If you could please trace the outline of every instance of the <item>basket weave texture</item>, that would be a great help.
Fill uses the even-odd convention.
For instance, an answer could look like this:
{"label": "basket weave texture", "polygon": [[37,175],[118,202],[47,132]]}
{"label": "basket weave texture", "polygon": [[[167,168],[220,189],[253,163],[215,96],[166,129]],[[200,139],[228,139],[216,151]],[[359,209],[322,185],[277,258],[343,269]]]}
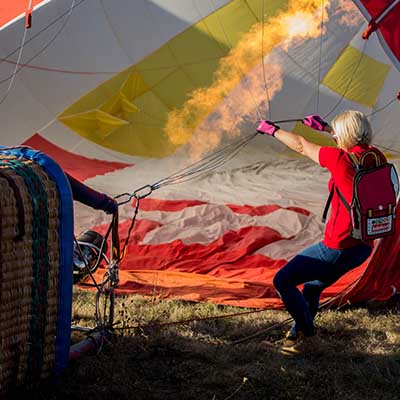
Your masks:
{"label": "basket weave texture", "polygon": [[60,266],[59,237],[59,199],[56,184],[39,165],[29,160],[0,155],[0,393],[4,393],[9,388],[23,384],[31,384],[50,376],[55,364],[58,293],[58,278]]}

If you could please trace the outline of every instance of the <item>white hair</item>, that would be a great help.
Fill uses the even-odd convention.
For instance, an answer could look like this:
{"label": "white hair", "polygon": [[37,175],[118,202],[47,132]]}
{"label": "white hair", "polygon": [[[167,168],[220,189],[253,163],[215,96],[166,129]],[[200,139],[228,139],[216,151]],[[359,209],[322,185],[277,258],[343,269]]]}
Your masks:
{"label": "white hair", "polygon": [[357,144],[370,144],[372,139],[372,128],[366,116],[362,112],[351,110],[340,113],[332,120],[331,124],[338,146],[344,150],[348,150]]}

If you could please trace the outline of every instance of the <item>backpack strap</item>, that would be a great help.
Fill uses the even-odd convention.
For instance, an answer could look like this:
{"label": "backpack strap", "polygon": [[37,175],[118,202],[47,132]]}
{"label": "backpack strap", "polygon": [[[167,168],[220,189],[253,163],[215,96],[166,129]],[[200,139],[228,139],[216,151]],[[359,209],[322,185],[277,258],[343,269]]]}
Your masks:
{"label": "backpack strap", "polygon": [[376,152],[372,151],[368,151],[364,153],[363,153],[360,160],[359,164],[362,166],[364,163],[365,159],[369,156],[373,156],[375,159],[375,163],[376,167],[380,166],[381,165],[381,161]]}
{"label": "backpack strap", "polygon": [[338,195],[340,199],[348,211],[351,212],[351,207],[346,200],[337,187],[335,188]]}
{"label": "backpack strap", "polygon": [[356,169],[357,170],[358,170],[361,164],[361,160],[359,160],[355,153],[347,152],[347,154],[350,159],[350,160]]}
{"label": "backpack strap", "polygon": [[334,184],[330,192],[324,208],[322,219],[322,223],[325,223],[326,221],[327,216],[331,202],[333,197],[334,189]]}
{"label": "backpack strap", "polygon": [[322,223],[325,223],[332,199],[335,191],[349,213],[351,212],[351,208],[344,197],[341,193],[339,189],[333,184],[332,188],[330,192],[324,208],[322,219]]}
{"label": "backpack strap", "polygon": [[382,163],[381,157],[374,151],[370,150],[363,153],[360,159],[359,160],[355,153],[347,152],[348,155],[354,166],[359,169],[360,167],[364,166],[364,162],[367,157],[372,156],[374,157],[376,166],[380,166]]}

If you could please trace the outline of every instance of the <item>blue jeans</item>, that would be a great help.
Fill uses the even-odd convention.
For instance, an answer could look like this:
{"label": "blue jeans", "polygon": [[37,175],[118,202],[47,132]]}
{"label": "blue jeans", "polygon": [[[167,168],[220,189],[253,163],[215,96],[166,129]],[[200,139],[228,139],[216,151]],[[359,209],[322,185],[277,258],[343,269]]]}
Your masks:
{"label": "blue jeans", "polygon": [[[275,276],[273,282],[287,310],[295,320],[291,330],[291,334],[301,330],[306,336],[312,336],[315,332],[313,320],[318,310],[320,297],[323,290],[338,280],[339,278],[352,269],[360,265],[370,256],[372,248],[369,245],[361,244],[351,248],[340,250],[329,248],[320,242],[304,250],[287,263]],[[304,283],[303,291],[300,292],[297,286]]]}

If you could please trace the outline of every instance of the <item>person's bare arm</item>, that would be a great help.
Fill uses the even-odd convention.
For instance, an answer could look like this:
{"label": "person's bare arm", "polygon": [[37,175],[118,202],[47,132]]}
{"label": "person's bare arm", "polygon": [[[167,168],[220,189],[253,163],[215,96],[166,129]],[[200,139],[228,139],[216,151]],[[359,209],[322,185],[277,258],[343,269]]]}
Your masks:
{"label": "person's bare arm", "polygon": [[308,141],[301,136],[291,132],[280,129],[275,133],[275,138],[276,138],[290,148],[295,151],[309,158],[315,162],[319,164],[319,151],[322,146],[313,143]]}

